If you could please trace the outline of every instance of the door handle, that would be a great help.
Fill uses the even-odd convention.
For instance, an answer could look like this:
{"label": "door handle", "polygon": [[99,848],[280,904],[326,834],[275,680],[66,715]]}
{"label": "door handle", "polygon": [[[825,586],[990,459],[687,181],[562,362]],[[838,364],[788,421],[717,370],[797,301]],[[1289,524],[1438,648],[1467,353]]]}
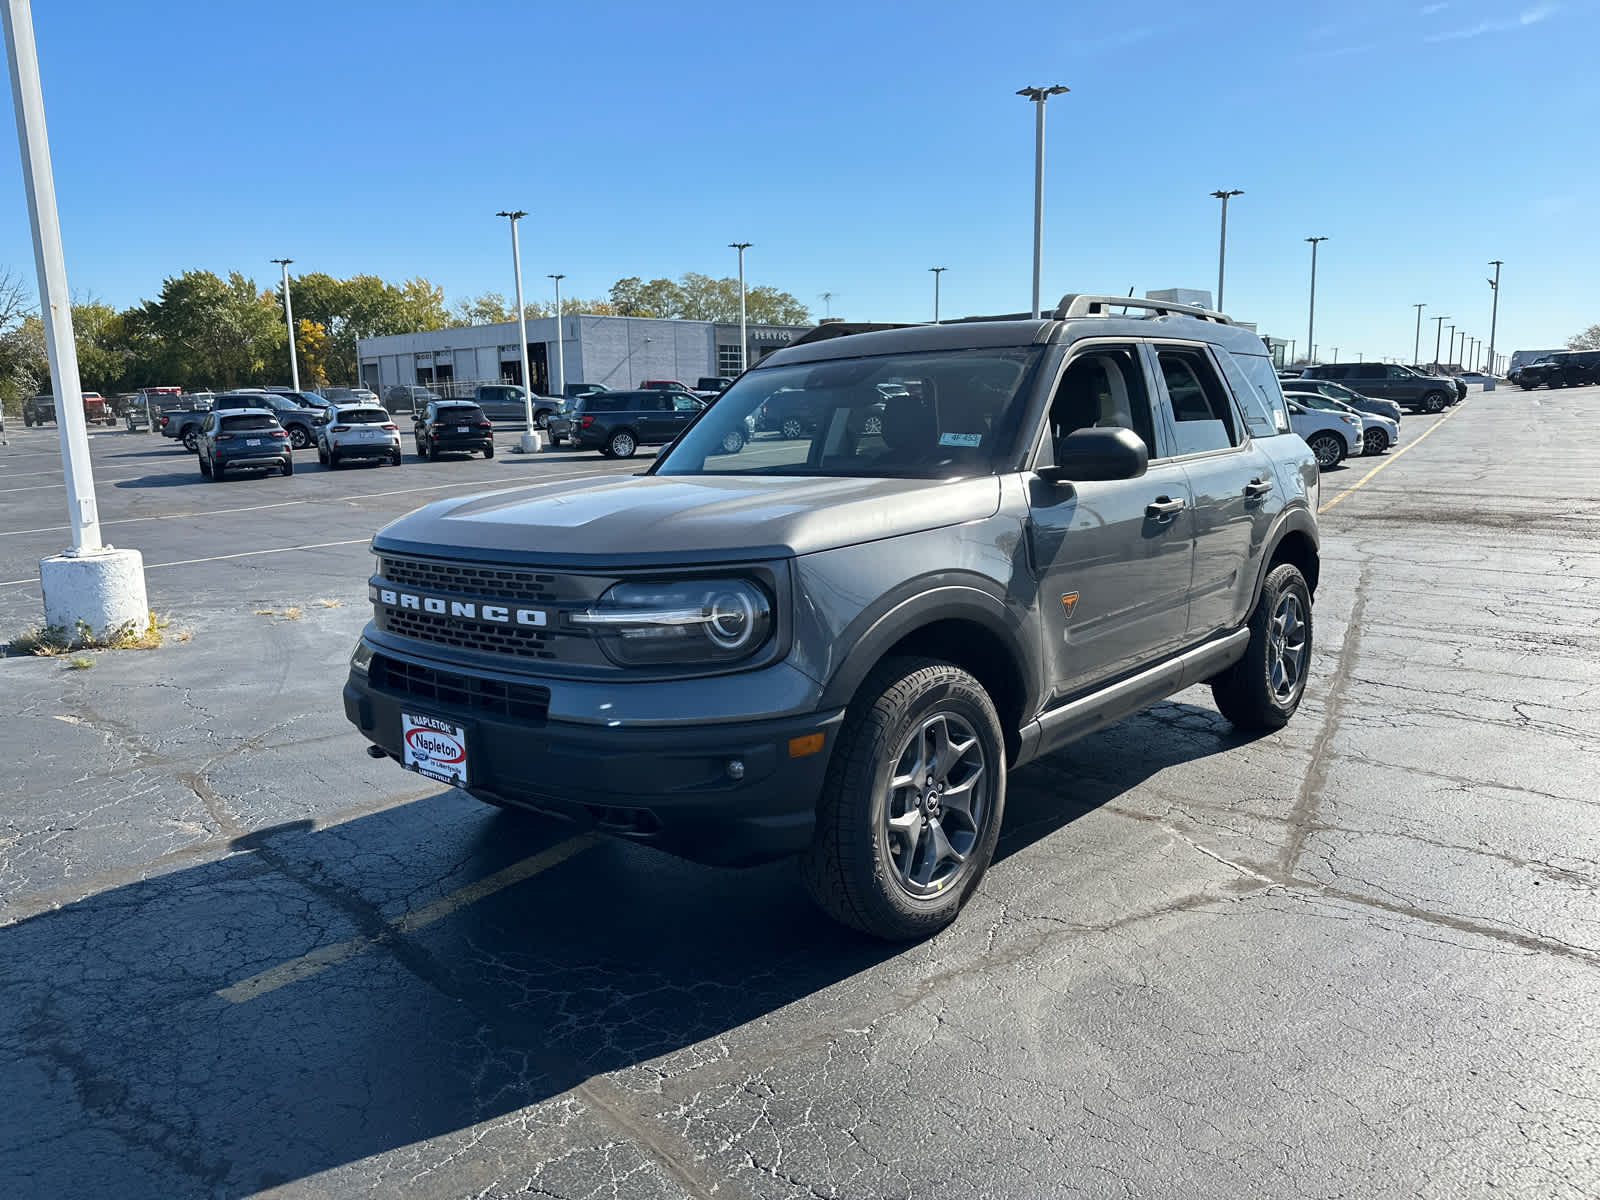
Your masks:
{"label": "door handle", "polygon": [[1147,519],[1161,521],[1170,520],[1187,507],[1187,501],[1182,498],[1175,499],[1165,496],[1160,496],[1146,507],[1145,511]]}
{"label": "door handle", "polygon": [[1269,479],[1258,479],[1252,480],[1244,489],[1244,495],[1248,498],[1256,498],[1267,495],[1273,488],[1273,482]]}

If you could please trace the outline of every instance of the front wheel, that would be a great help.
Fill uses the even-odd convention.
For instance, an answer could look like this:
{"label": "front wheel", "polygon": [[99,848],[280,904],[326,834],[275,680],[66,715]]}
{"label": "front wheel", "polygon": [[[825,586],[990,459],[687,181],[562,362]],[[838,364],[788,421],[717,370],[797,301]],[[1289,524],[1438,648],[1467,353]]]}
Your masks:
{"label": "front wheel", "polygon": [[550,414],[548,411],[538,411],[535,416],[535,428],[542,431],[547,430],[549,426]]}
{"label": "front wheel", "polygon": [[1248,625],[1251,635],[1244,657],[1232,667],[1211,681],[1214,700],[1222,714],[1236,727],[1247,730],[1273,730],[1283,727],[1295,712],[1304,694],[1313,645],[1311,591],[1297,566],[1283,562],[1269,571]]}
{"label": "front wheel", "polygon": [[633,434],[626,431],[620,431],[612,435],[607,445],[610,457],[626,458],[630,457],[636,452],[637,443]]}
{"label": "front wheel", "polygon": [[782,438],[789,440],[797,440],[804,434],[804,428],[802,422],[795,418],[790,418],[783,421],[781,428]]}
{"label": "front wheel", "polygon": [[1382,429],[1368,429],[1364,435],[1364,453],[1368,455],[1378,455],[1384,453],[1389,447],[1388,437]]}
{"label": "front wheel", "polygon": [[1345,443],[1336,435],[1328,432],[1314,434],[1307,442],[1315,456],[1320,468],[1326,470],[1338,465],[1346,455]]}
{"label": "front wheel", "polygon": [[1426,394],[1423,398],[1423,405],[1426,412],[1433,414],[1440,412],[1445,408],[1448,400],[1447,396],[1441,391],[1433,391]]}
{"label": "front wheel", "polygon": [[720,442],[720,451],[725,454],[735,454],[742,450],[746,443],[745,434],[740,430],[734,429],[724,434]]}
{"label": "front wheel", "polygon": [[868,678],[847,713],[828,766],[812,844],[802,859],[802,876],[813,899],[835,920],[887,941],[927,937],[953,920],[979,883],[993,855],[1004,810],[1006,759],[1000,720],[989,695],[971,674],[947,662],[899,657],[885,662]]}

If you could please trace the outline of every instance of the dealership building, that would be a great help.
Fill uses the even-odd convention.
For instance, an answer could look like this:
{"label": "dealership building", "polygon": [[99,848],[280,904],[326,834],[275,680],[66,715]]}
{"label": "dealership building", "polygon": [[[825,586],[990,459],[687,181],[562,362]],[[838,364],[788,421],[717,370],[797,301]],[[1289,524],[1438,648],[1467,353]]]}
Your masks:
{"label": "dealership building", "polygon": [[[600,384],[612,389],[634,388],[647,379],[680,379],[691,386],[702,376],[734,376],[812,327],[748,324],[746,354],[741,362],[739,328],[737,323],[571,314],[557,318],[527,321],[529,367],[534,392],[549,393],[555,387],[557,336],[561,338],[564,383]],[[523,382],[516,321],[360,339],[357,351],[361,384],[382,395],[393,385],[420,385],[448,393],[477,382]]]}

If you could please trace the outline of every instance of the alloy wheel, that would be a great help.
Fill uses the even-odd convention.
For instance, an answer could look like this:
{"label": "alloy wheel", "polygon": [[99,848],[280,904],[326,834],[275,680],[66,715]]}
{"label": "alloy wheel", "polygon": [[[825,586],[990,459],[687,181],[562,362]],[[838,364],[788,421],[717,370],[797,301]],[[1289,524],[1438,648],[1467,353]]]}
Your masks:
{"label": "alloy wheel", "polygon": [[1304,677],[1307,646],[1307,629],[1304,612],[1299,596],[1290,591],[1285,591],[1271,617],[1268,628],[1267,651],[1268,682],[1275,698],[1284,705],[1292,700]]}
{"label": "alloy wheel", "polygon": [[991,813],[994,782],[977,733],[966,719],[949,711],[937,711],[922,719],[907,737],[895,759],[884,807],[883,827],[896,881],[905,892],[918,898],[937,895],[958,875],[981,835]]}

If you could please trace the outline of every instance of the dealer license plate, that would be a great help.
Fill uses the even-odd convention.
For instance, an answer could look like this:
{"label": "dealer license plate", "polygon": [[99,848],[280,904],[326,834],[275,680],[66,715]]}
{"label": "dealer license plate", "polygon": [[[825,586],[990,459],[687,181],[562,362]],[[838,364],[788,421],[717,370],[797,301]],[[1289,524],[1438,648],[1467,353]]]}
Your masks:
{"label": "dealer license plate", "polygon": [[402,713],[403,766],[431,779],[457,786],[466,786],[468,782],[467,754],[465,730],[447,721],[421,714]]}
{"label": "dealer license plate", "polygon": [[463,425],[456,427],[456,433],[468,433],[468,427]]}
{"label": "dealer license plate", "polygon": [[260,439],[246,439],[246,446],[260,446],[262,443]]}

